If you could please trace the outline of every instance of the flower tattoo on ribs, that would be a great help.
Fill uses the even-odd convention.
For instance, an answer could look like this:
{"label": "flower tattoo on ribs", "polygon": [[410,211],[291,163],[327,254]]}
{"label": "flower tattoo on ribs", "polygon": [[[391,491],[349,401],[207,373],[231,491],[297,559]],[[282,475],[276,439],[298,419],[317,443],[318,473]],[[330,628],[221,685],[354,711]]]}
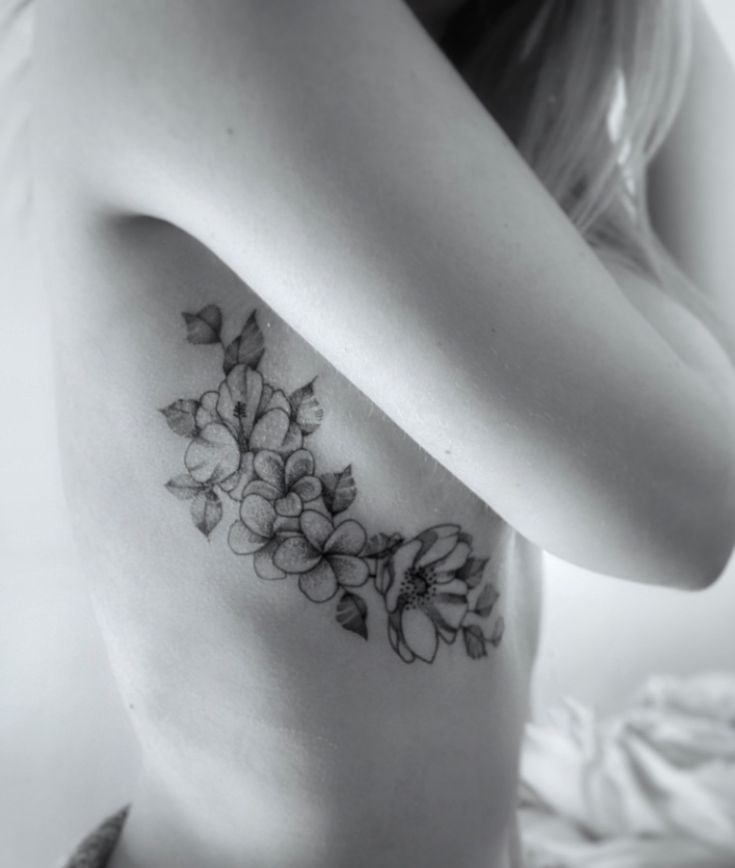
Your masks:
{"label": "flower tattoo on ribs", "polygon": [[472,537],[455,524],[436,525],[408,538],[397,532],[368,535],[363,525],[347,515],[358,493],[351,465],[339,471],[318,473],[313,454],[305,443],[321,425],[324,413],[316,397],[314,379],[290,394],[266,381],[259,368],[265,352],[265,340],[253,310],[236,338],[223,342],[223,316],[219,307],[211,303],[196,313],[183,313],[189,344],[219,346],[223,352],[223,378],[216,389],[206,391],[198,398],[181,398],[160,411],[172,431],[188,440],[183,459],[185,472],[170,479],[165,486],[177,498],[190,501],[192,523],[208,540],[229,512],[227,542],[234,555],[252,557],[254,571],[261,579],[292,581],[310,601],[323,604],[336,599],[335,621],[346,630],[368,639],[368,597],[378,599],[391,647],[404,662],[433,662],[439,649],[462,636],[464,650],[472,660],[487,656],[488,646],[497,647],[503,638],[504,619],[496,614],[489,628],[499,595],[495,585],[482,579],[488,558],[474,556]]}

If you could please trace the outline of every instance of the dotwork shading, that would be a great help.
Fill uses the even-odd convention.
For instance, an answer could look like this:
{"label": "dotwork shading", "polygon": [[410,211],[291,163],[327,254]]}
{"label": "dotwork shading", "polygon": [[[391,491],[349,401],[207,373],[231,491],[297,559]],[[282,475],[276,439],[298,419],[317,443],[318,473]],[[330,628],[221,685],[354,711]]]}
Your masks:
{"label": "dotwork shading", "polygon": [[500,594],[493,584],[482,579],[488,558],[474,556],[472,537],[455,524],[435,525],[407,539],[401,534],[380,532],[368,537],[364,525],[347,515],[358,493],[351,466],[318,474],[313,454],[305,443],[321,425],[324,413],[316,396],[314,379],[289,394],[266,380],[259,369],[266,345],[254,310],[237,336],[227,344],[222,340],[223,316],[219,307],[211,303],[196,313],[183,313],[189,344],[219,346],[223,353],[223,378],[216,389],[206,391],[198,398],[180,398],[160,411],[173,432],[188,440],[183,460],[185,471],[169,480],[165,486],[176,498],[189,501],[192,523],[208,540],[229,513],[227,543],[234,554],[253,558],[254,571],[263,580],[289,580],[312,602],[323,604],[336,599],[335,621],[346,630],[368,639],[368,603],[364,595],[371,584],[379,596],[391,647],[407,664],[417,659],[431,664],[442,645],[452,645],[460,634],[465,652],[472,659],[479,659],[502,641],[505,620],[497,615],[488,634],[486,630]]}

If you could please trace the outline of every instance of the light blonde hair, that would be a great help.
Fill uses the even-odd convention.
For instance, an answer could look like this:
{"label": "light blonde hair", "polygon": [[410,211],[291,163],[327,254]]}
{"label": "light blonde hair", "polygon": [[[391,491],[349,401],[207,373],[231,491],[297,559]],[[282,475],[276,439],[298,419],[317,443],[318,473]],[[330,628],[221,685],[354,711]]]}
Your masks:
{"label": "light blonde hair", "polygon": [[506,132],[528,164],[605,264],[624,266],[649,279],[689,309],[717,334],[719,325],[700,292],[689,281],[656,236],[648,212],[645,171],[669,131],[682,100],[689,71],[691,48],[691,4],[682,0],[498,0],[469,0],[450,24],[442,45],[464,79]]}

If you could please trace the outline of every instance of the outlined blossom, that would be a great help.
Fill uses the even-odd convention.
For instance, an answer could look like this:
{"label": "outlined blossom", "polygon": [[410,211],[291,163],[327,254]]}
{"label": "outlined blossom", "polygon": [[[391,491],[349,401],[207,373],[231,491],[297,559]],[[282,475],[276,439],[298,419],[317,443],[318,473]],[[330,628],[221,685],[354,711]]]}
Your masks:
{"label": "outlined blossom", "polygon": [[304,510],[300,517],[299,526],[301,533],[286,538],[278,545],[273,558],[275,565],[286,573],[299,575],[299,588],[313,602],[324,602],[332,598],[340,587],[358,587],[367,581],[369,573],[366,561],[359,556],[365,544],[366,535],[362,525],[348,518],[335,527],[327,516],[315,510]]}
{"label": "outlined blossom", "polygon": [[456,575],[466,565],[471,553],[471,539],[456,525],[440,525],[429,529],[401,545],[388,560],[385,570],[386,585],[384,589],[386,608],[389,615],[388,632],[392,647],[407,663],[419,658],[429,663],[433,661],[437,652],[440,638],[449,644],[453,642],[468,610],[468,585]]}
{"label": "outlined blossom", "polygon": [[[334,616],[341,629],[368,640],[370,596],[383,602],[391,648],[405,662],[433,662],[441,645],[452,645],[461,632],[466,656],[476,661],[501,644],[505,626],[503,615],[493,615],[500,593],[492,581],[483,582],[484,567],[494,558],[472,556],[472,538],[453,523],[434,526],[407,540],[402,532],[376,533],[367,541],[364,526],[346,516],[358,494],[351,466],[317,475],[313,453],[303,442],[317,431],[325,416],[316,395],[314,378],[290,394],[266,381],[259,367],[265,351],[265,342],[255,311],[251,311],[238,335],[224,342],[224,318],[219,307],[211,303],[195,313],[184,313],[188,343],[221,347],[224,379],[197,399],[184,397],[160,409],[171,432],[189,441],[182,458],[187,472],[169,478],[165,488],[177,499],[188,502],[192,522],[207,540],[217,540],[214,531],[229,516],[228,545],[236,555],[252,557],[255,574],[262,579],[296,578],[299,589],[310,601],[321,603],[335,599]],[[369,582],[366,592],[356,590]]]}
{"label": "outlined blossom", "polygon": [[255,477],[244,487],[243,497],[256,494],[268,499],[273,505],[277,515],[286,518],[297,518],[303,510],[304,504],[315,500],[321,495],[322,487],[320,480],[314,476],[314,457],[307,449],[299,449],[290,454],[286,460],[276,452],[269,450],[261,450],[254,455],[253,466]]}

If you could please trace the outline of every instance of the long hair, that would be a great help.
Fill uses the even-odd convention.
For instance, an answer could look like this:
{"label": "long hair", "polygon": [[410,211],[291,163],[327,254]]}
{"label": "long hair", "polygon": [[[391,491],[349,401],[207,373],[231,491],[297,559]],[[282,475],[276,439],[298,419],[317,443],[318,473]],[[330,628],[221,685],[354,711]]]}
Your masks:
{"label": "long hair", "polygon": [[677,0],[467,0],[446,29],[441,44],[444,51],[584,238],[607,266],[621,265],[654,282],[718,333],[719,325],[704,297],[689,281],[656,236],[650,221],[646,190],[646,168],[669,132],[683,96],[689,71],[691,48],[691,6]]}

